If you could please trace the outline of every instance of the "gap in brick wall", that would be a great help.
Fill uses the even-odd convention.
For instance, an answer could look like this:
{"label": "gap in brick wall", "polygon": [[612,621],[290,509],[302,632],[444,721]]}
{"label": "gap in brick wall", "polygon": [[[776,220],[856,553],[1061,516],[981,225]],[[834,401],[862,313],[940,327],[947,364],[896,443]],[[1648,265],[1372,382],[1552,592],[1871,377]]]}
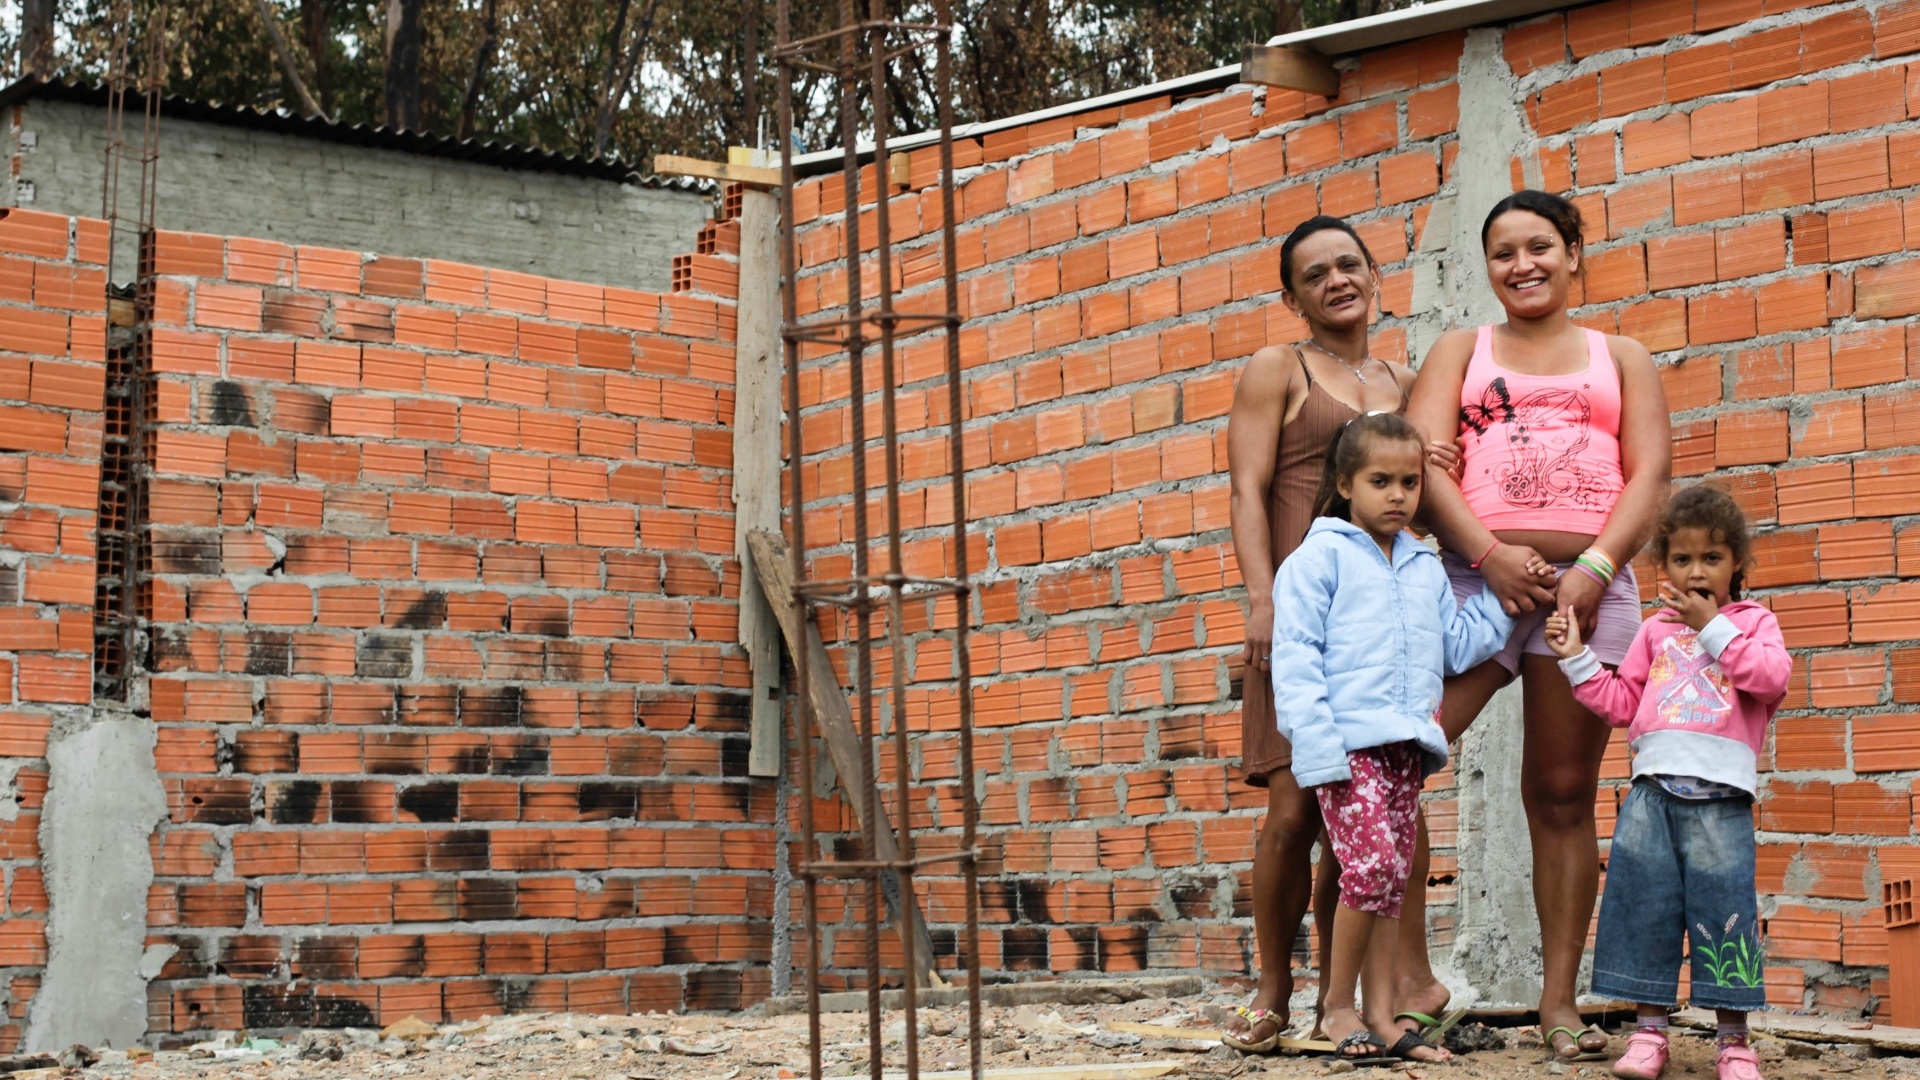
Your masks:
{"label": "gap in brick wall", "polygon": [[151,338],[139,297],[148,290],[136,289],[133,296],[122,296],[109,284],[109,322],[97,519],[93,657],[94,691],[99,699],[126,701],[138,627],[136,607],[138,576],[145,566],[138,539],[145,523],[144,487],[139,478],[145,400],[144,383],[151,369]]}

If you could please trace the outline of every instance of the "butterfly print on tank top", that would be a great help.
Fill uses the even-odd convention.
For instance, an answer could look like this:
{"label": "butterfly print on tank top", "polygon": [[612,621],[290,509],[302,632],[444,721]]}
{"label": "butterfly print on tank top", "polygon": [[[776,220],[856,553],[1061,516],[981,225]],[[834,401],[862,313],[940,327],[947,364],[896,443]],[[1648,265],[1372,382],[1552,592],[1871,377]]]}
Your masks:
{"label": "butterfly print on tank top", "polygon": [[1581,389],[1545,388],[1514,399],[1503,376],[1490,380],[1479,401],[1463,405],[1460,412],[1461,425],[1489,438],[1504,437],[1509,452],[1496,474],[1500,496],[1509,506],[1535,508],[1569,504],[1584,508],[1602,505],[1602,489],[1594,472],[1581,458],[1589,450],[1592,408],[1584,391],[1591,388],[1583,383]]}

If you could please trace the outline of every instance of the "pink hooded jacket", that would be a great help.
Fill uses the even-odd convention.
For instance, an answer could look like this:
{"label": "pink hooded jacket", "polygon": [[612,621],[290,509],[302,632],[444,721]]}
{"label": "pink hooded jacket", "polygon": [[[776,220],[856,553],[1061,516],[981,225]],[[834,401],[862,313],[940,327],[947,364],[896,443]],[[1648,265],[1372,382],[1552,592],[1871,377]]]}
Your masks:
{"label": "pink hooded jacket", "polygon": [[1573,685],[1575,698],[1614,727],[1628,727],[1635,775],[1689,776],[1731,785],[1753,794],[1757,788],[1756,764],[1771,720],[1787,688],[1792,666],[1778,622],[1768,609],[1749,600],[1727,604],[1698,634],[1684,623],[1655,618],[1643,622],[1616,674],[1603,668],[1590,649],[1560,663]]}

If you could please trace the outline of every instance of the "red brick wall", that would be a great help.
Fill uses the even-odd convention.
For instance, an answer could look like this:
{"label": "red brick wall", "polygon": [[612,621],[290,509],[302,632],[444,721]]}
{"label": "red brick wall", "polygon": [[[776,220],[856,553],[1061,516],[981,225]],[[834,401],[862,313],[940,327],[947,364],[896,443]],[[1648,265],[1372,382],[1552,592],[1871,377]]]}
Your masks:
{"label": "red brick wall", "polygon": [[0,990],[8,1009],[0,1028],[0,1049],[13,1049],[46,956],[45,921],[47,902],[39,866],[38,829],[46,782],[47,737],[56,715],[90,701],[94,559],[92,530],[96,509],[106,339],[105,296],[106,233],[102,224],[16,209],[0,209],[0,775],[8,780],[0,800],[0,876],[4,876],[4,915],[0,915]]}
{"label": "red brick wall", "polygon": [[94,604],[94,526],[106,357],[106,229],[96,221],[76,221],[23,209],[0,209],[0,775],[7,779],[0,806],[0,872],[7,890],[0,916],[0,991],[8,1014],[0,1026],[0,1049],[14,1048],[46,954],[46,891],[40,880],[40,804],[46,793],[46,736],[60,710],[92,699],[92,608]]}
{"label": "red brick wall", "polygon": [[[1248,863],[1262,798],[1233,779],[1243,597],[1228,534],[1225,421],[1239,367],[1258,346],[1302,333],[1278,301],[1277,240],[1315,210],[1351,217],[1385,269],[1376,352],[1405,359],[1423,233],[1434,198],[1452,192],[1462,34],[1446,34],[1361,56],[1334,101],[1243,86],[1064,117],[963,141],[959,242],[967,379],[964,424],[978,578],[974,650],[989,876],[983,961],[989,971],[1250,970]],[[1610,1],[1510,27],[1503,48],[1521,81],[1546,187],[1574,195],[1591,223],[1582,322],[1635,336],[1657,353],[1675,415],[1676,473],[1730,484],[1765,531],[1752,586],[1780,614],[1800,671],[1776,728],[1763,807],[1760,883],[1771,913],[1769,991],[1776,1004],[1860,1012],[1884,991],[1885,939],[1872,898],[1883,875],[1920,873],[1913,815],[1920,763],[1920,543],[1911,481],[1920,476],[1920,255],[1920,4]],[[814,356],[806,377],[810,542],[829,577],[851,552],[845,358]],[[937,563],[946,421],[935,344],[905,349],[907,524]],[[912,185],[890,203],[908,309],[938,305],[938,205],[932,151],[912,153]],[[845,297],[843,188],[828,176],[800,189],[803,314]],[[950,657],[921,630],[905,658],[938,730]],[[951,806],[953,739],[935,733],[915,768],[930,803]],[[1438,877],[1454,874],[1451,772],[1430,784]],[[1625,769],[1624,746],[1616,746],[1599,800],[1605,828]],[[933,920],[951,925],[959,911],[952,882],[933,882]],[[1441,885],[1435,936],[1448,938],[1453,884]]]}
{"label": "red brick wall", "polygon": [[734,642],[737,577],[729,500],[734,319],[732,298],[687,291],[661,296],[460,265],[166,232],[157,237],[150,459],[150,706],[171,814],[153,840],[152,936],[179,949],[149,993],[155,1032],[455,1018],[519,1009],[629,1010],[735,1008],[768,992],[773,788],[746,780],[746,662]]}

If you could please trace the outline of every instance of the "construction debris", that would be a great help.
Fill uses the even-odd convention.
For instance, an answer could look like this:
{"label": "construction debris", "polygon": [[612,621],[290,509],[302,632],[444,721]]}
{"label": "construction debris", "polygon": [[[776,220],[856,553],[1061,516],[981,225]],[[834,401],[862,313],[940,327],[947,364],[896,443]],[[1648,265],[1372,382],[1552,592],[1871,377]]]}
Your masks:
{"label": "construction debris", "polygon": [[[434,1025],[411,1017],[377,1031],[348,1029],[274,1033],[230,1032],[185,1047],[158,1051],[90,1050],[98,1059],[91,1066],[62,1069],[51,1055],[0,1058],[7,1080],[533,1080],[797,1080],[808,1075],[806,1015],[680,1015],[598,1016],[547,1013]],[[1202,1080],[1311,1078],[1341,1069],[1325,1055],[1239,1055],[1207,1037],[1239,995],[1218,993],[1087,1005],[1031,1004],[987,1007],[981,1021],[986,1074],[994,1080],[1134,1080],[1160,1076]],[[1865,1040],[1895,1029],[1848,1027],[1845,1022],[1757,1013],[1754,1027],[1767,1034],[1756,1043],[1767,1080],[1829,1080],[1840,1073],[1859,1080],[1920,1077],[1920,1058],[1887,1057]],[[1455,1029],[1472,1046],[1505,1046],[1464,1055],[1456,1067],[1397,1070],[1381,1080],[1528,1080],[1545,1075],[1603,1080],[1607,1062],[1568,1064],[1548,1061],[1536,1027],[1491,1028],[1467,1023]],[[922,1080],[966,1074],[965,1006],[918,1010]],[[823,1077],[870,1077],[865,1014],[823,1016]],[[1713,1075],[1712,1032],[1681,1028],[1673,1033],[1673,1077]],[[883,1013],[882,1067],[893,1077],[904,1063],[904,1013]],[[1821,1027],[1815,1041],[1783,1036],[1793,1028]]]}

